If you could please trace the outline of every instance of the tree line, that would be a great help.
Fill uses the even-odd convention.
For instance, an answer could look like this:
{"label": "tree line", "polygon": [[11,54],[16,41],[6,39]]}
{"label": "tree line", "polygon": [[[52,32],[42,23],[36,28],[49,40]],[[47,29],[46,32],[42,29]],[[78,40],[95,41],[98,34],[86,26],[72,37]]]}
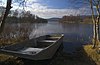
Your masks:
{"label": "tree line", "polygon": [[[10,11],[7,18],[6,18],[5,22],[8,23],[47,23],[47,20],[39,17],[38,16],[33,14],[29,11],[23,11],[19,12],[18,10],[13,10],[15,11]],[[0,17],[0,19],[1,21],[2,17]]]}
{"label": "tree line", "polygon": [[83,21],[81,16],[74,16],[70,15],[72,16],[63,16],[59,21],[59,22],[64,23],[78,23]]}
{"label": "tree line", "polygon": [[[92,23],[92,20],[91,15],[86,15],[88,16],[82,15],[84,16],[63,16],[59,21],[59,22],[64,23]],[[98,15],[93,16],[96,18],[97,16]]]}

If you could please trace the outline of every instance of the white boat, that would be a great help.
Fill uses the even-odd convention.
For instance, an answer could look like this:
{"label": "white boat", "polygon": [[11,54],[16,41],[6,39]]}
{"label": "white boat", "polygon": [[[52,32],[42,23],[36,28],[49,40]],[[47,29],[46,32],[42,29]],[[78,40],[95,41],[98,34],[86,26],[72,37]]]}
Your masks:
{"label": "white boat", "polygon": [[33,60],[42,60],[51,59],[54,55],[56,52],[58,48],[59,50],[60,45],[62,44],[64,35],[62,34],[53,34],[49,35],[46,35],[35,38],[25,41],[21,43],[17,43],[12,45],[0,48],[0,53],[8,54],[14,56],[16,56],[22,58]]}

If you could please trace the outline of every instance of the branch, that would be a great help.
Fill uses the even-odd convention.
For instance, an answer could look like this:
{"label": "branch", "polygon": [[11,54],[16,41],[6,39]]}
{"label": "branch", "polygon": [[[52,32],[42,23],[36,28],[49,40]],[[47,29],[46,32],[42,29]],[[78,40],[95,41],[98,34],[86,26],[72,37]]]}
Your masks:
{"label": "branch", "polygon": [[95,19],[94,14],[93,5],[93,1],[91,0],[90,0],[90,4],[92,13],[92,19],[94,23],[95,21],[95,20],[94,17]]}
{"label": "branch", "polygon": [[100,2],[99,0],[96,6],[97,14],[100,15],[100,10],[99,12],[100,5],[99,7]]}
{"label": "branch", "polygon": [[6,10],[1,22],[0,23],[0,33],[3,31],[5,23],[5,21],[8,15],[11,8],[12,8],[11,5],[12,0],[7,0]]}

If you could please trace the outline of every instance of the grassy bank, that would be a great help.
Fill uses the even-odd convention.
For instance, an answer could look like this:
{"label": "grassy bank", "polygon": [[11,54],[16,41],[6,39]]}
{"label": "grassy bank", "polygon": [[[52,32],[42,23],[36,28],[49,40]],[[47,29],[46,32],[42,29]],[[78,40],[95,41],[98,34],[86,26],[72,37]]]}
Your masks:
{"label": "grassy bank", "polygon": [[96,61],[94,62],[98,65],[100,64],[100,54],[97,53],[95,49],[92,49],[92,45],[86,45],[85,47],[84,45],[84,50],[85,50],[88,56],[89,57],[94,61]]}

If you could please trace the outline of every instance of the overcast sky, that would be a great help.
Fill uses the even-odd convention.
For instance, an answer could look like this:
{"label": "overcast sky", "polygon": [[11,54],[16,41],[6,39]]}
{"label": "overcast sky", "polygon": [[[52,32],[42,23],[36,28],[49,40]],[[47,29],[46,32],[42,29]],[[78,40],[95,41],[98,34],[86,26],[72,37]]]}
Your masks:
{"label": "overcast sky", "polygon": [[[26,6],[28,6],[24,9],[29,10],[34,14],[38,15],[40,17],[45,18],[60,17],[64,16],[65,15],[79,15],[77,14],[83,15],[87,15],[91,14],[90,11],[89,5],[84,4],[85,2],[85,0],[76,0],[78,1],[74,0],[25,0],[27,1]],[[13,8],[11,9],[13,10],[18,9],[22,9],[22,6],[19,7],[19,3],[12,3]],[[1,5],[5,6],[6,4],[6,2],[7,0],[0,0],[0,6]],[[22,0],[18,0],[20,1]],[[1,2],[2,1],[2,4]]]}

